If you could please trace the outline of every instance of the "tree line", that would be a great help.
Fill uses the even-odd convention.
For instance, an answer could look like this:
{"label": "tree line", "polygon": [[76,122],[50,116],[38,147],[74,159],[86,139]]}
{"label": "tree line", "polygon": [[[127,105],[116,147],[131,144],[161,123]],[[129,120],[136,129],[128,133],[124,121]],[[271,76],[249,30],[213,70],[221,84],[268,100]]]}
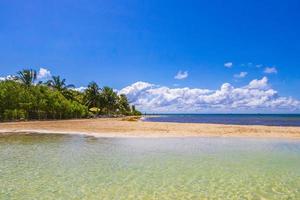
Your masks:
{"label": "tree line", "polygon": [[135,109],[134,104],[131,107],[125,94],[118,95],[112,88],[106,86],[101,89],[96,82],[91,82],[83,92],[74,90],[74,85],[70,84],[66,84],[66,80],[61,78],[60,76],[52,76],[50,80],[37,82],[37,71],[30,69],[25,69],[17,73],[17,75],[5,80],[0,81],[0,121],[23,120],[34,120],[57,119],[84,118],[102,116],[137,115],[141,115],[141,113]]}

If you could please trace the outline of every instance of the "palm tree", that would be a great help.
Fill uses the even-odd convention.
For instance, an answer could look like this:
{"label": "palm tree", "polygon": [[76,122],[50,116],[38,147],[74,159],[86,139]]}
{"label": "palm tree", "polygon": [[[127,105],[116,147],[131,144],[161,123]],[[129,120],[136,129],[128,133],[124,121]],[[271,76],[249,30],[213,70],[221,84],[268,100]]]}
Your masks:
{"label": "palm tree", "polygon": [[98,107],[100,106],[100,93],[99,91],[101,90],[97,84],[96,82],[90,82],[88,86],[84,93],[84,98],[85,104],[89,107],[87,108]]}
{"label": "palm tree", "polygon": [[118,98],[118,107],[122,115],[123,114],[128,115],[131,111],[129,103],[127,98],[125,94],[121,94]]}
{"label": "palm tree", "polygon": [[135,105],[132,105],[131,109],[131,113],[132,115],[136,115],[139,116],[143,114],[139,111],[137,109],[136,111]]}
{"label": "palm tree", "polygon": [[69,89],[69,88],[73,88],[76,87],[72,84],[66,85],[66,79],[61,79],[60,76],[52,76],[52,80],[47,81],[46,84],[48,86],[54,89],[55,89],[60,92],[68,99],[73,99],[73,97],[72,93]]}
{"label": "palm tree", "polygon": [[29,69],[25,69],[23,70],[18,72],[17,79],[18,80],[23,84],[29,87],[30,86],[34,83],[37,78],[37,74],[35,70]]}
{"label": "palm tree", "polygon": [[67,85],[66,84],[66,79],[61,79],[60,76],[52,76],[52,80],[47,81],[46,83],[48,86],[53,88],[61,92],[62,92],[70,88],[74,88],[75,86],[71,84]]}
{"label": "palm tree", "polygon": [[107,114],[112,113],[110,112],[115,112],[117,104],[118,96],[116,93],[117,92],[114,92],[112,88],[108,87],[104,87],[102,90],[102,91],[101,95],[103,100],[104,106],[106,109]]}

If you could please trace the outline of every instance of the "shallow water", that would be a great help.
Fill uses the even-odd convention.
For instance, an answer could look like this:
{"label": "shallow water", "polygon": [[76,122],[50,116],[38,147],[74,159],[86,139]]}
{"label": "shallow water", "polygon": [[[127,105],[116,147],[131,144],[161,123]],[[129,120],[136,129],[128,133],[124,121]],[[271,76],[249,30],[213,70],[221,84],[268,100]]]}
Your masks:
{"label": "shallow water", "polygon": [[300,199],[300,141],[227,138],[178,138],[174,139],[168,138],[159,139],[115,138],[98,138],[82,136],[62,135],[20,135],[0,136],[0,199],[173,199]]}

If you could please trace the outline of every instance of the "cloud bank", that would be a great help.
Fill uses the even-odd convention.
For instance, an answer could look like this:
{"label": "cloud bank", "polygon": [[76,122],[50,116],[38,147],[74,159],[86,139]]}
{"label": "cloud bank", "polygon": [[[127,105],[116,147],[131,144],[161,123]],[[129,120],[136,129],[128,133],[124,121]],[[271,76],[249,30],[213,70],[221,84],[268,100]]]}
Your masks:
{"label": "cloud bank", "polygon": [[195,88],[171,88],[157,85],[145,82],[137,82],[120,90],[119,93],[127,95],[131,103],[135,104],[137,108],[144,112],[188,113],[211,112],[228,112],[232,113],[247,112],[291,112],[299,110],[300,106],[300,101],[294,99],[290,97],[281,97],[276,90],[272,89],[268,83],[268,77],[264,77],[261,79],[255,79],[245,86],[236,88],[228,83],[224,83],[219,89],[214,90]]}

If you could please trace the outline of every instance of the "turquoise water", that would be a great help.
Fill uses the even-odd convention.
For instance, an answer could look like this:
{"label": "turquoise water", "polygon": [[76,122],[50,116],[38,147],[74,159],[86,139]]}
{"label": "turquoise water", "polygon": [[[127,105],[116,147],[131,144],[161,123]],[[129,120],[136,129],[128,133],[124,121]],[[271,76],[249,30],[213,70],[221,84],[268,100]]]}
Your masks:
{"label": "turquoise water", "polygon": [[288,140],[223,138],[166,138],[162,139],[114,138],[98,138],[82,136],[60,135],[20,135],[0,136],[0,199],[173,199],[300,199],[300,142]]}

